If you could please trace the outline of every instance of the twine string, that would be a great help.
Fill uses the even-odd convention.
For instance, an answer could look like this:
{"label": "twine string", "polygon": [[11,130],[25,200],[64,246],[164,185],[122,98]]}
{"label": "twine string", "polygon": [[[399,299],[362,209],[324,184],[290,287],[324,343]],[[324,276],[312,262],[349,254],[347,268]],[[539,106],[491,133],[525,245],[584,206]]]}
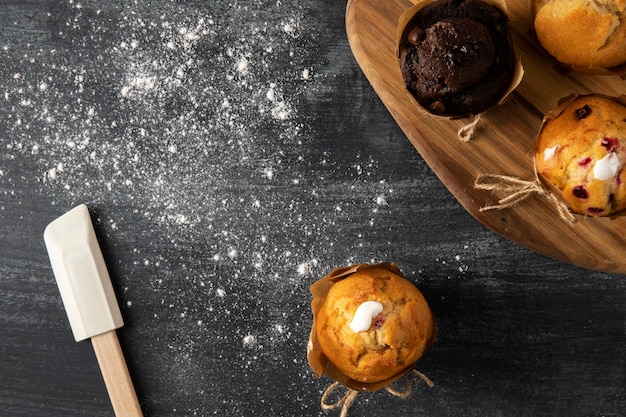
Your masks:
{"label": "twine string", "polygon": [[509,208],[521,202],[531,195],[536,194],[550,201],[555,207],[561,218],[570,224],[575,222],[575,218],[565,204],[550,193],[543,187],[538,179],[531,181],[525,180],[515,177],[497,174],[481,174],[475,181],[475,187],[479,189],[497,192],[505,194],[505,197],[500,198],[496,204],[481,207],[479,211],[495,210],[500,210]]}
{"label": "twine string", "polygon": [[[340,417],[347,417],[349,409],[355,401],[360,391],[348,388],[345,394],[339,399],[333,403],[328,404],[327,400],[331,393],[341,386],[337,381],[328,386],[323,393],[321,399],[321,406],[324,411],[332,410],[341,407],[341,412]],[[402,392],[394,389],[389,386],[384,388],[386,391],[395,396],[402,398],[406,398],[412,393],[412,386],[411,382],[405,374],[402,378],[406,387]],[[431,388],[434,387],[434,383],[425,375],[421,372],[413,369],[412,373],[414,373]]]}
{"label": "twine string", "polygon": [[480,113],[474,117],[474,118],[471,122],[461,127],[458,131],[458,138],[464,142],[469,142],[472,138],[477,126],[481,119]]}
{"label": "twine string", "polygon": [[404,391],[398,391],[390,386],[385,387],[386,391],[393,395],[401,398],[405,398],[409,396],[412,390],[412,386],[411,383],[406,375],[405,375],[401,377],[406,386]]}
{"label": "twine string", "polygon": [[416,369],[415,368],[412,372],[416,374],[422,381],[426,383],[426,385],[430,388],[434,388],[435,385],[433,381],[428,378],[425,374],[421,372]]}
{"label": "twine string", "polygon": [[326,401],[328,396],[336,389],[341,385],[336,381],[326,388],[321,398],[321,405],[322,409],[326,411],[335,409],[341,407],[341,412],[340,417],[346,417],[349,409],[356,399],[359,393],[359,391],[348,388],[345,394],[340,399],[333,403],[329,404]]}

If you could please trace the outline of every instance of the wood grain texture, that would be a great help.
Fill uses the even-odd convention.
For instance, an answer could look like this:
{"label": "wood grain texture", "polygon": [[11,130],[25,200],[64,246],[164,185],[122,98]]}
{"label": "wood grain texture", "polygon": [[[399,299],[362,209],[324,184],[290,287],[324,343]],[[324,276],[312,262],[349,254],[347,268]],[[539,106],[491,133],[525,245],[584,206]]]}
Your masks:
{"label": "wood grain texture", "polygon": [[92,337],[91,340],[107,389],[116,417],[139,417],[143,416],[130,374],[115,330],[98,335]]}
{"label": "wood grain texture", "polygon": [[350,0],[348,4],[346,18],[348,36],[353,53],[374,89],[413,145],[437,175],[470,214],[483,224],[499,234],[521,245],[553,258],[585,268],[626,274],[626,258],[623,254],[623,235],[626,228],[626,217],[622,215],[603,218],[577,216],[573,225],[563,220],[552,202],[540,194],[535,194],[509,209],[481,211],[482,207],[488,206],[507,195],[497,195],[477,189],[474,185],[476,178],[483,174],[505,175],[531,181],[535,178],[533,159],[534,142],[544,114],[557,105],[558,100],[573,93],[581,94],[598,93],[616,95],[626,92],[625,82],[616,76],[593,76],[570,73],[565,75],[551,64],[534,41],[532,34],[528,1],[508,1],[514,41],[525,70],[525,75],[519,87],[505,103],[482,114],[478,129],[469,143],[457,139],[457,131],[470,120],[464,119],[451,121],[432,117],[421,112],[415,100],[404,87],[398,63],[395,56],[397,24],[400,15],[414,4],[405,0],[380,1],[372,0]]}

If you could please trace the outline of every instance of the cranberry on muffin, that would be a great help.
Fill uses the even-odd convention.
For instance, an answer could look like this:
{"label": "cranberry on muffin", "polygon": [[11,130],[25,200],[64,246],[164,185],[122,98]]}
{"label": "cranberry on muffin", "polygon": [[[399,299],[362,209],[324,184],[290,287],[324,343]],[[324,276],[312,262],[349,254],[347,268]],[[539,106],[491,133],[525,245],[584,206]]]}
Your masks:
{"label": "cranberry on muffin", "polygon": [[436,325],[428,304],[421,293],[412,283],[402,276],[395,265],[383,264],[381,265],[362,265],[353,273],[336,281],[328,290],[314,318],[314,331],[319,346],[330,363],[352,380],[362,383],[371,384],[400,377],[414,368],[416,362],[434,342],[436,338]]}
{"label": "cranberry on muffin", "polygon": [[626,208],[626,176],[624,169],[626,158],[626,106],[612,98],[595,95],[572,98],[554,111],[555,116],[546,118],[538,135],[535,157],[535,165],[538,176],[559,192],[572,211],[580,214],[592,216],[606,216],[620,211]]}

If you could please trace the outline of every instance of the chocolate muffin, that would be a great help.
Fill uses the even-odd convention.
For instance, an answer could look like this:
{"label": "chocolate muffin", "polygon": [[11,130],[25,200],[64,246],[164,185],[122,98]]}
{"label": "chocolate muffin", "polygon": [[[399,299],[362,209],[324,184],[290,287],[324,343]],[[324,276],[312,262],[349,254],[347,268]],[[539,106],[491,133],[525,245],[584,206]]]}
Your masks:
{"label": "chocolate muffin", "polygon": [[515,56],[508,27],[508,18],[501,10],[480,0],[439,0],[420,9],[405,27],[399,47],[401,71],[406,87],[423,107],[433,114],[441,115],[458,116],[481,113],[497,103],[504,95],[513,78],[515,66]]}

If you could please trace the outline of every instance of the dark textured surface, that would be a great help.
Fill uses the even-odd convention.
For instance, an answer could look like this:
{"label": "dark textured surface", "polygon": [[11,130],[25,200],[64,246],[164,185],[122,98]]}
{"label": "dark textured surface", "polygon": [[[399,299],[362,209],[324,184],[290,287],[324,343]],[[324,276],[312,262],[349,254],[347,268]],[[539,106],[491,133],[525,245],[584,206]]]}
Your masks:
{"label": "dark textured surface", "polygon": [[224,2],[0,2],[0,296],[0,408],[2,416],[111,416],[112,412],[90,342],[74,343],[44,248],[42,234],[46,224],[80,202],[89,205],[126,324],[118,333],[146,416],[322,415],[319,399],[329,380],[315,378],[306,364],[305,349],[311,321],[309,285],[335,267],[364,262],[394,261],[428,298],[439,325],[439,340],[418,365],[436,384],[432,390],[415,380],[413,394],[403,401],[384,392],[359,395],[350,415],[378,416],[393,408],[396,416],[620,416],[626,408],[626,278],[584,270],[547,259],[496,236],[468,215],[422,161],[377,99],[352,57],[344,31],[345,5],[334,1]]}

